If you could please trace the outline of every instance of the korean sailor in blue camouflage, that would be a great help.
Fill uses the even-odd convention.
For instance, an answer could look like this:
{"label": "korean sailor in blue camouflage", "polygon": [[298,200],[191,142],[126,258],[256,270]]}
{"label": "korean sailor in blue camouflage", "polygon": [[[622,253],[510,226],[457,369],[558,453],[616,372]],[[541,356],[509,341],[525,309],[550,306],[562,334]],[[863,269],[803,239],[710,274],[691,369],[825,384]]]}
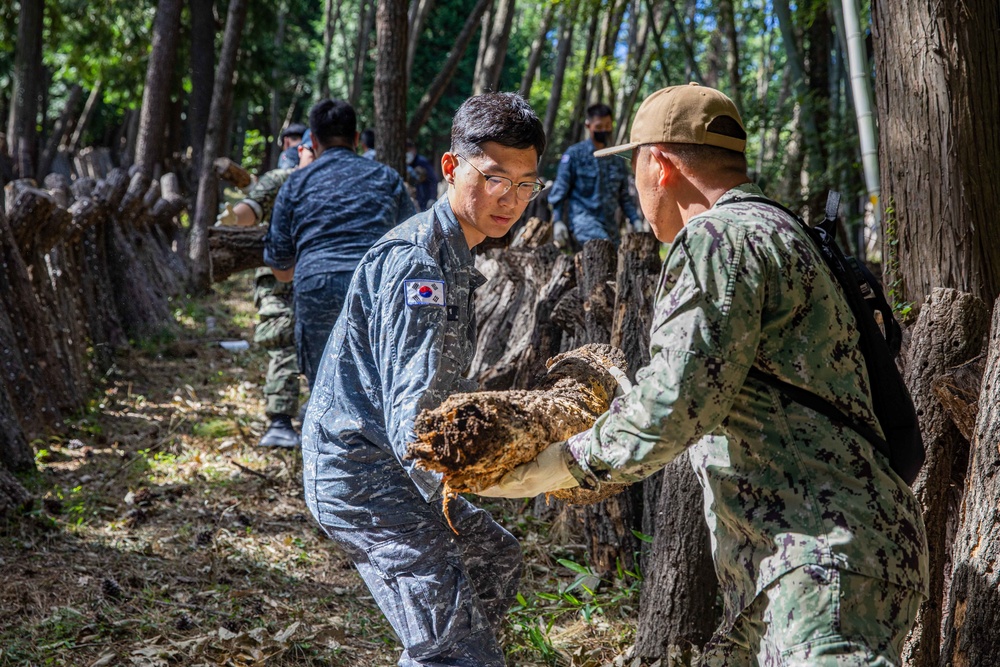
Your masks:
{"label": "korean sailor in blue camouflage", "polygon": [[346,101],[326,99],[317,103],[310,111],[310,138],[316,158],[308,167],[291,173],[275,200],[272,221],[265,239],[265,260],[280,281],[294,280],[295,339],[300,367],[311,389],[315,384],[316,373],[331,331],[342,306],[352,273],[363,255],[383,234],[416,212],[399,174],[384,164],[363,158],[354,152],[358,137],[356,113]]}
{"label": "korean sailor in blue camouflage", "polygon": [[405,456],[415,418],[421,410],[438,406],[451,393],[476,389],[464,376],[475,348],[477,333],[472,292],[486,281],[474,266],[472,248],[485,239],[503,237],[541,188],[536,167],[545,145],[541,123],[526,102],[517,95],[491,93],[468,99],[454,117],[451,150],[442,156],[442,169],[449,191],[430,208],[385,235],[365,254],[353,276],[344,305],[322,359],[303,427],[304,484],[306,503],[325,531],[345,548],[402,643],[401,666],[501,667],[505,660],[496,633],[516,593],[522,569],[518,541],[487,514],[461,497],[449,502],[450,528],[444,515],[439,474],[419,470]]}
{"label": "korean sailor in blue camouflage", "polygon": [[[636,114],[629,143],[603,152],[632,151],[640,203],[658,239],[672,243],[662,271],[651,331],[651,363],[637,373],[637,383],[589,430],[545,450],[531,476],[512,471],[489,495],[528,496],[558,487],[642,480],[686,450],[701,482],[714,559],[724,601],[724,622],[702,658],[710,666],[901,665],[900,651],[926,589],[928,563],[925,531],[916,497],[879,452],[857,432],[789,399],[770,385],[747,376],[752,367],[820,396],[843,412],[881,432],[871,404],[869,384],[853,315],[818,251],[796,221],[770,203],[719,204],[762,192],[746,178],[745,133],[733,102],[719,91],[692,85],[662,89],[646,100]],[[516,480],[531,479],[530,489]]]}
{"label": "korean sailor in blue camouflage", "polygon": [[561,245],[568,241],[565,220],[568,214],[569,230],[579,246],[593,239],[606,239],[618,244],[620,236],[616,215],[619,207],[630,225],[640,225],[641,221],[629,190],[629,173],[625,162],[619,158],[603,159],[594,157],[594,151],[609,145],[613,128],[612,111],[606,104],[596,104],[587,108],[586,126],[589,138],[567,148],[560,160],[557,176],[548,195],[549,204],[553,207],[554,235],[556,242]]}

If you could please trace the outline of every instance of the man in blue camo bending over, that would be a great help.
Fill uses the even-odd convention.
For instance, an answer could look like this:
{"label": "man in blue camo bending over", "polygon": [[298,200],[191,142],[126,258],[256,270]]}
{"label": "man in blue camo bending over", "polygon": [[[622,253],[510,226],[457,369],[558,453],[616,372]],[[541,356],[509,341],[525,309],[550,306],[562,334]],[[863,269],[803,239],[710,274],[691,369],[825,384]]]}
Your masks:
{"label": "man in blue camo bending over", "polygon": [[476,389],[463,375],[472,358],[477,334],[472,292],[486,281],[474,267],[472,248],[487,238],[502,238],[541,189],[536,168],[546,142],[541,123],[526,101],[516,94],[489,93],[468,99],[454,116],[450,151],[442,156],[441,167],[449,191],[430,208],[386,234],[364,256],[354,274],[346,300],[322,359],[303,427],[304,490],[307,505],[327,533],[344,547],[403,644],[400,666],[500,667],[505,663],[496,632],[516,593],[522,567],[518,542],[486,513],[460,497],[449,502],[450,528],[442,510],[440,475],[420,470],[404,458],[417,414],[438,405],[451,393]]}
{"label": "man in blue camo bending over", "polygon": [[638,371],[635,387],[617,399],[591,429],[546,449],[537,459],[514,470],[482,495],[527,497],[555,489],[640,480],[685,452],[701,482],[714,562],[724,600],[723,622],[701,663],[715,667],[770,667],[899,666],[901,649],[926,590],[928,571],[926,537],[918,502],[886,458],[844,420],[836,422],[783,394],[766,375],[814,394],[854,421],[882,432],[872,407],[868,376],[853,315],[818,249],[800,225],[749,182],[744,152],[746,135],[734,103],[718,90],[692,85],[661,89],[644,101],[634,119],[630,143],[596,152],[598,156],[630,150],[641,205],[658,239],[672,244],[664,264],[653,314],[649,365]]}

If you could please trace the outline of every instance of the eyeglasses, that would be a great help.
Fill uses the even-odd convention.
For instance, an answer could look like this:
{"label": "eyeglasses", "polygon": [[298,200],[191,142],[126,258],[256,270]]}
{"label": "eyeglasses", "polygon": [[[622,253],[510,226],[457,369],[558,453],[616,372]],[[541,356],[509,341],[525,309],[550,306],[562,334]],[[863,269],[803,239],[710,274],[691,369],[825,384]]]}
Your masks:
{"label": "eyeglasses", "polygon": [[[456,153],[455,155],[464,160],[477,171],[482,175],[485,180],[485,189],[487,193],[492,196],[502,196],[515,186],[514,182],[510,179],[505,177],[493,175],[488,175],[483,172],[464,156]],[[516,184],[516,195],[517,199],[525,202],[530,201],[537,197],[544,186],[539,182],[535,181],[531,182],[521,182]]]}

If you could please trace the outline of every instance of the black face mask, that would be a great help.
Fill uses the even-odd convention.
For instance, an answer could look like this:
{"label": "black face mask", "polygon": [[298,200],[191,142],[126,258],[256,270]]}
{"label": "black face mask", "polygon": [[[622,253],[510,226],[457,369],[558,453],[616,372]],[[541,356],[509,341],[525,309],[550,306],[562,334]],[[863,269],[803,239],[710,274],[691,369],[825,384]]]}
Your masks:
{"label": "black face mask", "polygon": [[611,131],[593,131],[593,140],[598,143],[606,145],[610,143],[611,137]]}

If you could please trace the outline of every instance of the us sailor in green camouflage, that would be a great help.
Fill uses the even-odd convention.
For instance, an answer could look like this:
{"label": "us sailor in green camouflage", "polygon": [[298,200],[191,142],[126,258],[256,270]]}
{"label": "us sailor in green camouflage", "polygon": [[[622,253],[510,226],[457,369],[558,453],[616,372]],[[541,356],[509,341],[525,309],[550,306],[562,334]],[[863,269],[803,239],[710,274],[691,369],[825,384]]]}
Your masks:
{"label": "us sailor in green camouflage", "polygon": [[[293,284],[278,281],[270,268],[265,266],[257,269],[254,276],[254,304],[258,311],[259,322],[254,332],[254,342],[267,349],[269,360],[263,391],[265,399],[265,413],[272,422],[259,443],[262,447],[299,447],[299,436],[292,423],[292,419],[299,411],[299,369],[294,337]],[[274,169],[264,174],[248,191],[246,197],[234,206],[226,208],[219,216],[219,223],[241,226],[267,225],[277,194],[293,169]]]}
{"label": "us sailor in green camouflage", "polygon": [[[583,487],[643,479],[686,450],[702,485],[715,565],[724,599],[724,620],[701,663],[712,666],[856,665],[899,666],[901,648],[927,586],[927,546],[919,505],[907,485],[892,471],[888,461],[855,431],[797,403],[747,374],[752,367],[816,394],[882,434],[872,408],[868,379],[852,313],[813,243],[791,217],[767,203],[717,204],[762,191],[748,182],[744,152],[746,135],[733,102],[719,91],[691,85],[663,89],[646,100],[636,115],[629,144],[597,152],[607,154],[631,149],[642,208],[660,241],[673,242],[662,271],[651,331],[651,363],[639,371],[634,389],[617,400],[591,429],[554,446],[562,456],[549,458],[549,479],[563,479],[567,469]],[[515,470],[489,495],[528,496],[548,489],[517,489]]]}

